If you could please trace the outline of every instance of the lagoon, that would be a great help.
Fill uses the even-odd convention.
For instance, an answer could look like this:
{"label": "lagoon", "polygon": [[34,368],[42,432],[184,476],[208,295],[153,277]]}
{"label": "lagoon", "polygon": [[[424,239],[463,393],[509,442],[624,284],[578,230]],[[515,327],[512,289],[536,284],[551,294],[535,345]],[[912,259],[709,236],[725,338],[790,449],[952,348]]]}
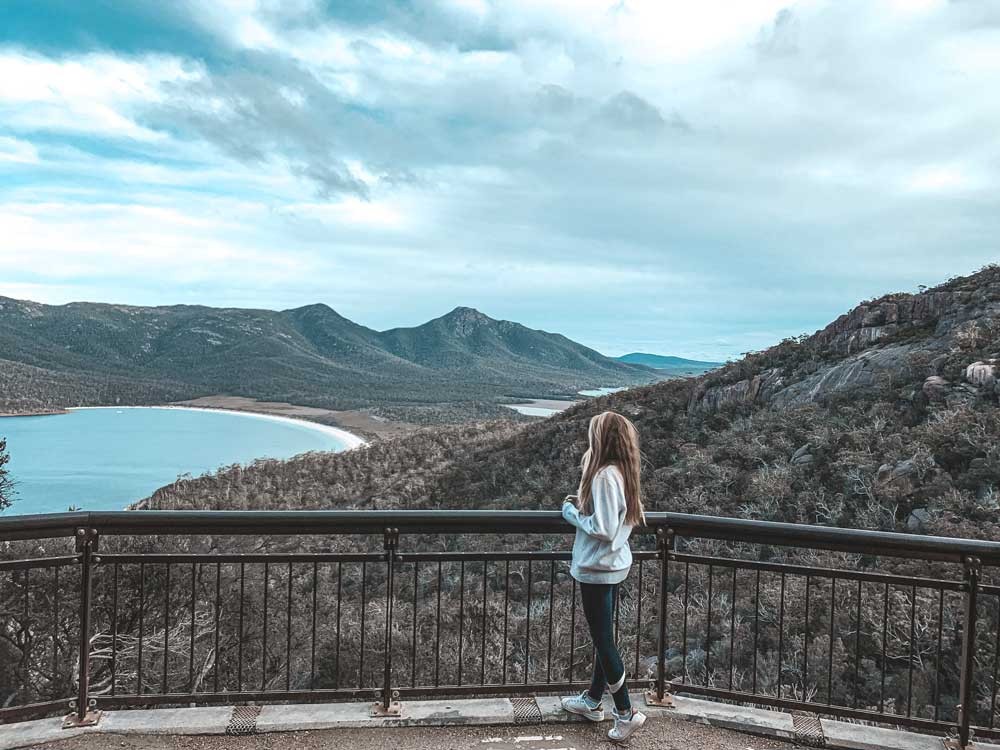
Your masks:
{"label": "lagoon", "polygon": [[[555,415],[579,402],[578,400],[546,399],[532,399],[524,403],[512,404],[506,404],[507,407],[525,415],[545,418]],[[598,397],[626,390],[626,387],[603,387],[590,390],[579,390],[578,394],[589,398]]]}
{"label": "lagoon", "polygon": [[185,474],[197,475],[236,463],[246,464],[260,458],[286,458],[309,451],[340,451],[363,443],[359,438],[335,428],[299,420],[229,411],[172,407],[78,408],[61,415],[0,418],[0,437],[7,438],[10,474],[15,483],[14,505],[4,515],[66,511],[70,507],[88,510],[119,510]]}
{"label": "lagoon", "polygon": [[577,392],[581,395],[589,397],[599,397],[619,392],[627,389],[627,387],[604,387],[590,390],[582,390]]}

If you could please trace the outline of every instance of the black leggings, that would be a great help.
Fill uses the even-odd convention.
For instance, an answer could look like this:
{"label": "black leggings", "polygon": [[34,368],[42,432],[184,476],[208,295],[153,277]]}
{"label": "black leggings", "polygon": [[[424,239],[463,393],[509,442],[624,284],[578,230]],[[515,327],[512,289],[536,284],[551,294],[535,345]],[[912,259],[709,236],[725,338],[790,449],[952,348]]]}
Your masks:
{"label": "black leggings", "polygon": [[624,683],[625,668],[614,638],[613,610],[618,584],[592,584],[580,583],[582,605],[596,651],[591,686],[588,693],[591,698],[598,701],[602,699],[606,687],[618,683],[619,687],[612,695],[615,706],[619,713],[631,713],[631,705],[627,687]]}

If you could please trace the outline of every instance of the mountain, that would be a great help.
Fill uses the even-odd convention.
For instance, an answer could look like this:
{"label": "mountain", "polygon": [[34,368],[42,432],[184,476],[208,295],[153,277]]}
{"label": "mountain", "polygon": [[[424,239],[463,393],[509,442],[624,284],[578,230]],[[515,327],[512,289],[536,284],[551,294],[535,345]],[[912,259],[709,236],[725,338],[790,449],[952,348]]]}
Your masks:
{"label": "mountain", "polygon": [[218,394],[227,394],[331,408],[357,408],[374,404],[496,401],[515,396],[569,395],[584,387],[645,383],[656,379],[656,373],[642,367],[618,362],[558,335],[530,329],[513,322],[496,320],[469,308],[460,308],[418,327],[379,332],[356,324],[322,303],[283,311],[192,306],[146,307],[89,303],[54,306],[0,297],[0,411],[31,411],[85,404],[152,403]]}
{"label": "mountain", "polygon": [[537,370],[555,374],[562,372],[592,372],[605,374],[610,378],[620,377],[621,369],[614,361],[561,335],[532,330],[514,322],[494,320],[472,308],[459,307],[446,315],[414,328],[398,328],[383,332],[380,337],[386,349],[407,360],[435,370],[459,369],[463,372],[490,379],[502,376],[510,367],[529,366]]}
{"label": "mountain", "polygon": [[156,508],[293,507],[553,508],[576,485],[589,417],[608,408],[633,418],[642,437],[647,508],[887,530],[914,530],[976,538],[998,538],[1000,527],[1000,267],[993,266],[918,294],[893,294],[862,304],[813,335],[791,339],[696,378],[675,379],[587,400],[551,418],[524,425],[498,423],[429,430],[343,454],[314,455],[178,482],[157,492],[145,505]]}
{"label": "mountain", "polygon": [[692,360],[674,356],[667,356],[637,352],[624,355],[616,358],[620,362],[645,366],[668,373],[675,376],[698,375],[710,370],[720,367],[723,363],[715,362]]}

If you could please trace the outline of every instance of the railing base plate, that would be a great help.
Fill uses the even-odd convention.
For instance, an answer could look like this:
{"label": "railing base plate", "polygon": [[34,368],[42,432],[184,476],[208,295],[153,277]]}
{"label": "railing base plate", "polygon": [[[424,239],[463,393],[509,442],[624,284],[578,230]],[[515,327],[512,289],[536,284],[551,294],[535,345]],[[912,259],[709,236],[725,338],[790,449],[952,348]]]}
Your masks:
{"label": "railing base plate", "polygon": [[399,701],[391,701],[387,709],[380,700],[372,704],[370,710],[370,716],[373,718],[402,718],[402,703]]}
{"label": "railing base plate", "polygon": [[74,728],[95,726],[99,723],[102,716],[102,712],[98,710],[92,710],[87,712],[85,716],[81,719],[76,713],[72,713],[64,717],[62,728],[65,729]]}
{"label": "railing base plate", "polygon": [[670,693],[665,692],[662,698],[658,698],[656,690],[648,690],[645,694],[645,701],[647,706],[650,706],[666,708],[676,708],[673,697]]}

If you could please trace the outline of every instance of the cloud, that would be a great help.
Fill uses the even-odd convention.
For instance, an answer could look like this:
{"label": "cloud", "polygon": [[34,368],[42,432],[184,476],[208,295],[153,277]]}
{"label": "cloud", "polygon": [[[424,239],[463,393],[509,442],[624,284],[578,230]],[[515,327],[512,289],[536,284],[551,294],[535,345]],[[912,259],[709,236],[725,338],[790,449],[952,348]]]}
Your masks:
{"label": "cloud", "polygon": [[0,272],[9,279],[21,276],[46,277],[66,281],[94,276],[125,278],[148,274],[161,280],[181,283],[228,276],[233,279],[256,279],[284,277],[306,270],[295,257],[260,250],[235,240],[242,232],[241,220],[253,220],[260,213],[253,207],[238,207],[230,202],[224,203],[228,211],[241,208],[243,215],[225,219],[208,210],[197,211],[188,204],[181,210],[167,204],[139,203],[80,203],[60,202],[5,203],[0,219],[0,234],[7,239],[0,249]]}
{"label": "cloud", "polygon": [[135,59],[127,59],[108,54],[95,53],[67,60],[56,59],[0,48],[0,119],[5,127],[17,132],[51,132],[88,133],[111,138],[118,137],[150,141],[158,140],[161,135],[138,124],[133,115],[138,105],[161,99],[163,84],[196,78],[199,74],[197,67],[175,57],[154,55]]}
{"label": "cloud", "polygon": [[798,38],[798,22],[794,12],[789,8],[783,8],[778,12],[772,24],[761,29],[755,47],[761,55],[767,57],[789,57],[799,53]]}
{"label": "cloud", "polygon": [[656,131],[665,127],[665,120],[658,109],[642,98],[629,91],[622,91],[607,101],[600,109],[599,116],[602,120],[611,126],[640,131]]}
{"label": "cloud", "polygon": [[[284,307],[321,300],[375,328],[413,323],[461,303],[568,335],[615,354],[641,348],[718,359],[817,328],[863,298],[942,280],[995,259],[1000,220],[994,199],[1000,184],[1000,99],[982,94],[1000,88],[1000,18],[983,4],[881,0],[711,0],[697,5],[653,0],[363,1],[221,0],[217,3],[142,4],[126,18],[138,29],[49,13],[49,27],[17,25],[0,48],[0,267],[13,288],[134,302],[194,301]],[[71,27],[83,23],[90,37],[85,45]]]}
{"label": "cloud", "polygon": [[35,164],[38,160],[37,150],[32,143],[14,138],[0,136],[0,162],[27,164]]}
{"label": "cloud", "polygon": [[293,63],[280,64],[280,74],[270,65],[266,73],[251,69],[208,75],[198,79],[175,83],[166,90],[164,99],[145,108],[143,119],[157,129],[169,129],[195,136],[215,146],[226,155],[241,162],[255,164],[284,163],[292,174],[315,181],[322,196],[351,193],[367,196],[369,187],[348,170],[347,161],[352,156],[349,144],[351,131],[369,131],[379,126],[366,113],[351,106]]}

